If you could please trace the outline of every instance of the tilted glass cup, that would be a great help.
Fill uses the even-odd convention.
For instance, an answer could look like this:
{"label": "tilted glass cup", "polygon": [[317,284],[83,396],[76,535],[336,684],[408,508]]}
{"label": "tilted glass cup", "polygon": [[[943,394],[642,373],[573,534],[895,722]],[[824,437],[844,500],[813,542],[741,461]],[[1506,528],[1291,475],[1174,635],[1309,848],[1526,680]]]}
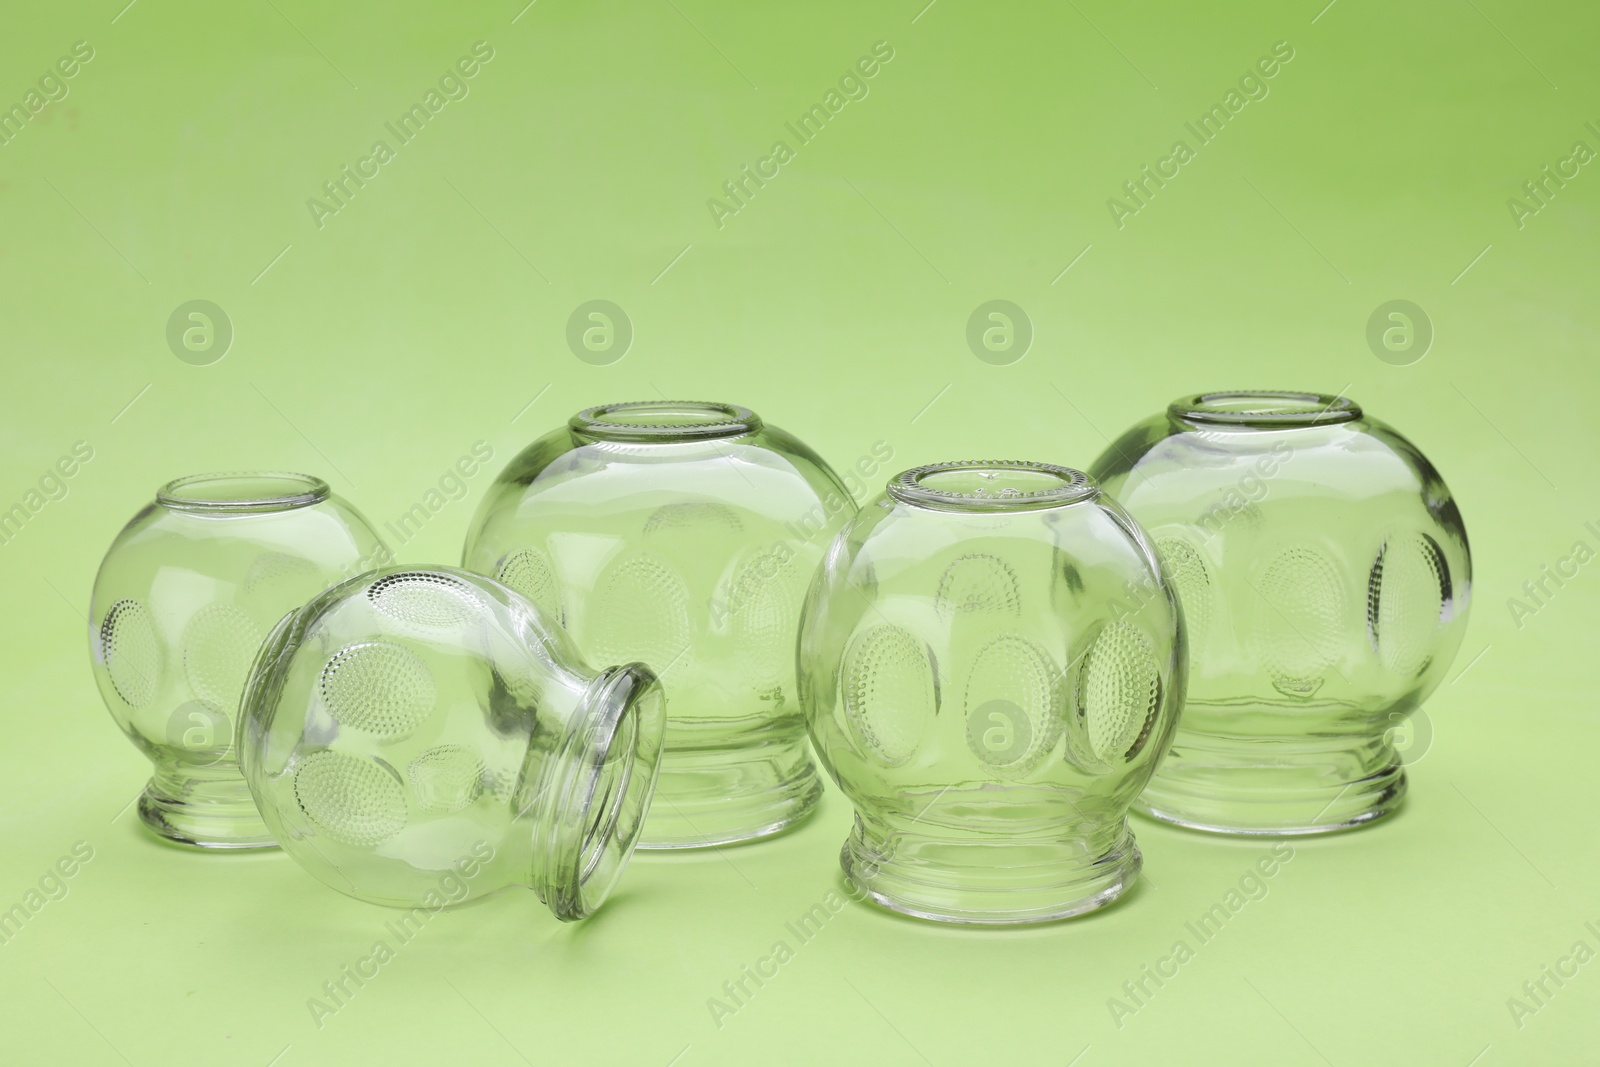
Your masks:
{"label": "tilted glass cup", "polygon": [[638,664],[590,670],[561,631],[519,594],[492,580],[449,568],[388,568],[366,573],[327,591],[281,622],[262,648],[243,701],[242,765],[257,806],[285,851],[325,884],[360,899],[399,907],[436,909],[516,885],[529,886],[563,921],[583,918],[599,907],[619,879],[637,840],[654,788],[663,722],[662,694],[652,672]]}
{"label": "tilted glass cup", "polygon": [[804,445],[744,407],[665,400],[588,408],[520,453],[498,476],[480,506],[466,541],[462,566],[513,586],[563,624],[585,656],[604,662],[639,660],[657,670],[670,701],[659,793],[640,847],[659,849],[716,845],[770,836],[792,826],[814,809],[822,787],[810,757],[796,695],[794,645],[800,605],[829,539],[855,508],[855,501],[827,465]]}
{"label": "tilted glass cup", "polygon": [[1131,886],[1142,863],[1125,815],[1166,749],[1183,699],[1184,655],[1178,610],[1146,536],[1121,508],[1077,470],[1040,463],[974,461],[930,465],[900,473],[836,538],[808,596],[798,645],[802,702],[818,756],[857,812],[840,860],[851,884],[884,907],[928,919],[973,923],[1021,923],[1063,918],[1099,908]]}
{"label": "tilted glass cup", "polygon": [[368,522],[317,478],[288,472],[198,474],[168,483],[119,533],[99,568],[92,596],[89,640],[94,676],[113,719],[154,764],[154,774],[138,801],[138,812],[147,829],[173,843],[210,849],[267,848],[275,843],[259,816],[238,769],[235,742],[239,697],[261,640],[282,617],[325,588],[392,558]]}
{"label": "tilted glass cup", "polygon": [[1179,398],[1163,413],[1135,426],[1102,455],[1090,470],[1150,532],[1186,615],[1191,663],[1187,705],[1171,752],[1137,804],[1139,812],[1192,828],[1242,834],[1313,834],[1360,825],[1395,811],[1407,786],[1395,736],[1442,679],[1463,638],[1471,592],[1471,560],[1461,515],[1440,474],[1411,442],[1342,395],[1242,390]]}

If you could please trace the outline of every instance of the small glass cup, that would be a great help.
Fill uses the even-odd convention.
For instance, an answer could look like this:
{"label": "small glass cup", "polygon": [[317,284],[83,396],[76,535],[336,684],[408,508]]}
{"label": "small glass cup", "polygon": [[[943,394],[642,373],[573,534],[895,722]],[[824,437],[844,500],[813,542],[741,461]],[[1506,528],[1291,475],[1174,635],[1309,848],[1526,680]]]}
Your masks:
{"label": "small glass cup", "polygon": [[1144,814],[1191,828],[1238,834],[1315,834],[1362,825],[1397,809],[1407,782],[1394,742],[1395,733],[1439,684],[1461,643],[1471,595],[1471,559],[1460,513],[1440,474],[1411,442],[1340,395],[1238,390],[1179,398],[1165,412],[1135,426],[1100,457],[1090,471],[1150,531],[1186,616],[1191,661],[1187,703],[1171,752],[1134,808]]}
{"label": "small glass cup", "polygon": [[638,664],[590,670],[561,631],[521,596],[497,582],[450,568],[388,568],[361,575],[325,592],[281,622],[260,651],[244,700],[243,768],[260,812],[286,852],[323,883],[362,900],[399,907],[434,909],[483,896],[511,885],[529,886],[562,920],[582,919],[599,907],[619,879],[635,846],[653,791],[664,719],[661,690],[650,670]]}
{"label": "small glass cup", "polygon": [[668,697],[668,725],[658,794],[640,848],[702,847],[749,840],[779,833],[812,812],[822,787],[810,757],[796,695],[794,648],[799,610],[812,574],[833,534],[855,510],[855,501],[827,465],[806,446],[746,408],[724,404],[659,401],[608,405],[586,409],[515,457],[490,487],[467,537],[462,566],[514,587],[563,624],[585,656],[601,662],[642,661],[658,672]]}
{"label": "small glass cup", "polygon": [[282,617],[328,586],[390,559],[389,551],[366,520],[317,477],[281,472],[199,474],[169,482],[121,531],[100,566],[92,596],[89,642],[95,679],[111,716],[154,765],[154,774],[137,803],[140,817],[153,834],[176,844],[213,849],[263,848],[276,844],[258,814],[239,771],[234,744],[239,698],[261,639]]}
{"label": "small glass cup", "polygon": [[1043,463],[976,461],[929,465],[900,473],[836,538],[807,599],[799,643],[801,696],[818,756],[855,808],[855,825],[840,856],[847,879],[879,905],[917,917],[964,923],[1024,923],[1064,918],[1104,906],[1130,887],[1142,863],[1125,814],[1166,750],[1183,697],[1184,657],[1178,610],[1148,540],[1135,522],[1080,471]]}

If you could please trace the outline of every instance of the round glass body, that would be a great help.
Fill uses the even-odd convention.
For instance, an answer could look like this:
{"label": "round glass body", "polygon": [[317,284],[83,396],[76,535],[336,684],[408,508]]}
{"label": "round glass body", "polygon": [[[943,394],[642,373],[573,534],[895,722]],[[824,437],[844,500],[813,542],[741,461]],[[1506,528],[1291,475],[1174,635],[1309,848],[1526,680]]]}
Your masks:
{"label": "round glass body", "polygon": [[261,640],[283,616],[327,587],[389,559],[389,552],[366,520],[316,478],[288,472],[202,474],[171,482],[120,531],[101,565],[93,588],[89,640],[95,679],[114,720],[154,764],[154,774],[139,800],[139,815],[149,830],[174,843],[207,848],[269,847],[274,844],[240,776],[234,745],[240,695]]}
{"label": "round glass body", "polygon": [[1107,904],[1132,884],[1141,863],[1125,814],[1165,751],[1182,701],[1184,657],[1178,609],[1145,535],[1128,515],[1078,470],[1033,463],[957,461],[900,473],[836,538],[807,598],[799,644],[802,703],[817,754],[856,810],[855,826],[840,857],[851,884],[887,908],[930,919],[977,923],[1017,923],[1063,918]]}
{"label": "round glass body", "polygon": [[820,794],[796,697],[794,646],[798,616],[808,583],[833,533],[855,510],[855,502],[826,464],[802,443],[739,406],[692,402],[644,402],[591,407],[526,449],[499,475],[482,503],[467,538],[462,566],[515,587],[564,626],[585,656],[600,662],[640,660],[658,672],[668,697],[668,724],[658,794],[641,848],[699,847],[753,839],[780,832],[811,812]]}
{"label": "round glass body", "polygon": [[1346,398],[1315,394],[1245,391],[1187,396],[1131,430],[1102,455],[1091,470],[1151,534],[1186,615],[1191,665],[1187,703],[1173,748],[1135,808],[1150,815],[1194,828],[1235,833],[1306,834],[1357,826],[1395,810],[1407,784],[1394,744],[1395,732],[1438,685],[1461,643],[1471,592],[1470,554],[1462,518],[1441,476],[1413,444]]}
{"label": "round glass body", "polygon": [[452,569],[388,569],[369,572],[329,590],[283,620],[263,646],[244,698],[243,769],[260,811],[285,851],[325,884],[360,899],[402,907],[437,909],[517,884],[530,886],[562,920],[583,918],[599,906],[619,878],[639,835],[653,787],[663,722],[661,691],[650,671],[637,664],[594,672],[584,665],[564,635],[519,594],[489,579]]}

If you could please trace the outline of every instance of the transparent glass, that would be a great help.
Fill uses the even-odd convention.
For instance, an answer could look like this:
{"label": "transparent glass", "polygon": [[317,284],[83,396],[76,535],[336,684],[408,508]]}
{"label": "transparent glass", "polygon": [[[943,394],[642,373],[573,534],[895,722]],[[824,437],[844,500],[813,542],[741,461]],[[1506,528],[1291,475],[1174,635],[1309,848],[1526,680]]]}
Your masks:
{"label": "transparent glass", "polygon": [[1471,593],[1470,554],[1461,515],[1441,476],[1412,443],[1346,398],[1315,394],[1247,391],[1188,396],[1128,432],[1100,457],[1091,470],[1151,534],[1185,611],[1191,661],[1187,704],[1170,754],[1135,807],[1141,812],[1192,828],[1233,833],[1311,834],[1360,825],[1396,810],[1407,784],[1393,735],[1441,681],[1462,640]]}
{"label": "transparent glass", "polygon": [[245,695],[242,764],[256,803],[285,851],[322,882],[359,899],[400,907],[437,909],[515,885],[529,886],[563,921],[583,918],[599,907],[623,872],[648,809],[658,765],[663,719],[661,690],[651,671],[637,664],[589,670],[561,631],[518,594],[495,581],[452,569],[384,569],[362,575],[329,590],[283,620],[262,648]]}
{"label": "transparent glass", "polygon": [[143,823],[163,840],[217,850],[274,846],[239,773],[234,744],[240,694],[260,642],[281,617],[332,584],[390,560],[389,552],[368,522],[317,478],[291,472],[201,474],[169,482],[121,531],[101,564],[92,593],[89,640],[95,678],[111,716],[154,765],[154,774],[137,803]]}
{"label": "transparent glass", "polygon": [[658,672],[668,697],[668,723],[658,797],[640,847],[672,848],[714,845],[765,837],[792,826],[814,809],[821,787],[808,750],[796,695],[794,647],[798,616],[808,583],[832,535],[857,506],[826,463],[793,437],[735,405],[661,401],[588,408],[517,456],[496,479],[477,512],[465,545],[463,567],[503,580],[560,621],[586,656],[604,662],[640,660]]}
{"label": "transparent glass", "polygon": [[855,808],[855,825],[840,855],[849,882],[884,907],[923,918],[968,923],[1022,923],[1069,917],[1107,904],[1133,883],[1142,862],[1125,814],[1166,749],[1182,701],[1184,656],[1178,609],[1147,538],[1132,519],[1079,471],[1035,462],[953,462],[900,473],[836,538],[807,598],[798,645],[802,702],[818,756]]}

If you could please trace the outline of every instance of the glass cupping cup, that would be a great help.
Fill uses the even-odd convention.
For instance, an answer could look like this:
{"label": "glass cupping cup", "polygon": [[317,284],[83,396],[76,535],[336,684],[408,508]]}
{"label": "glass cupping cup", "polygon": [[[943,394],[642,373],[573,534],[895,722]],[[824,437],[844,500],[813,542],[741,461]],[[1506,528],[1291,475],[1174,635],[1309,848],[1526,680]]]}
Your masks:
{"label": "glass cupping cup", "polygon": [[1166,750],[1183,698],[1184,654],[1179,612],[1148,540],[1135,522],[1081,472],[1040,462],[954,462],[915,468],[899,475],[838,534],[807,598],[799,645],[802,704],[819,758],[856,809],[855,824],[840,857],[848,881],[883,907],[929,919],[973,923],[1022,923],[1064,918],[1105,905],[1132,885],[1141,863],[1125,813]]}
{"label": "glass cupping cup", "polygon": [[604,901],[628,862],[650,804],[663,725],[662,694],[653,674],[640,664],[587,668],[561,630],[519,594],[490,579],[456,570],[387,568],[359,576],[322,594],[282,621],[263,646],[244,698],[243,768],[261,813],[286,852],[325,884],[357,898],[393,906],[437,909],[514,885],[528,885],[563,921],[584,918]]}
{"label": "glass cupping cup", "polygon": [[1135,807],[1146,814],[1193,828],[1233,833],[1310,834],[1356,826],[1394,811],[1407,783],[1394,743],[1395,733],[1438,685],[1461,644],[1471,593],[1471,558],[1461,515],[1439,472],[1409,440],[1344,397],[1295,392],[1239,391],[1188,396],[1126,432],[1090,469],[1151,534],[1186,616],[1191,661],[1187,703],[1171,752]]}
{"label": "glass cupping cup", "polygon": [[99,568],[92,596],[89,639],[94,676],[113,719],[154,764],[154,774],[137,803],[141,820],[152,832],[173,843],[215,849],[270,847],[275,843],[259,816],[238,770],[235,745],[239,697],[260,641],[280,619],[326,587],[388,560],[388,551],[367,521],[316,478],[290,472],[200,474],[169,482],[119,533]]}
{"label": "glass cupping cup", "polygon": [[674,848],[716,845],[765,837],[793,825],[812,810],[821,794],[796,696],[794,645],[799,612],[808,583],[833,533],[855,510],[854,500],[829,467],[804,444],[739,405],[662,401],[605,405],[584,410],[515,457],[497,478],[477,512],[466,542],[463,566],[509,584],[563,623],[584,655],[603,662],[639,660],[657,670],[668,697],[668,722],[658,795],[640,847]]}

